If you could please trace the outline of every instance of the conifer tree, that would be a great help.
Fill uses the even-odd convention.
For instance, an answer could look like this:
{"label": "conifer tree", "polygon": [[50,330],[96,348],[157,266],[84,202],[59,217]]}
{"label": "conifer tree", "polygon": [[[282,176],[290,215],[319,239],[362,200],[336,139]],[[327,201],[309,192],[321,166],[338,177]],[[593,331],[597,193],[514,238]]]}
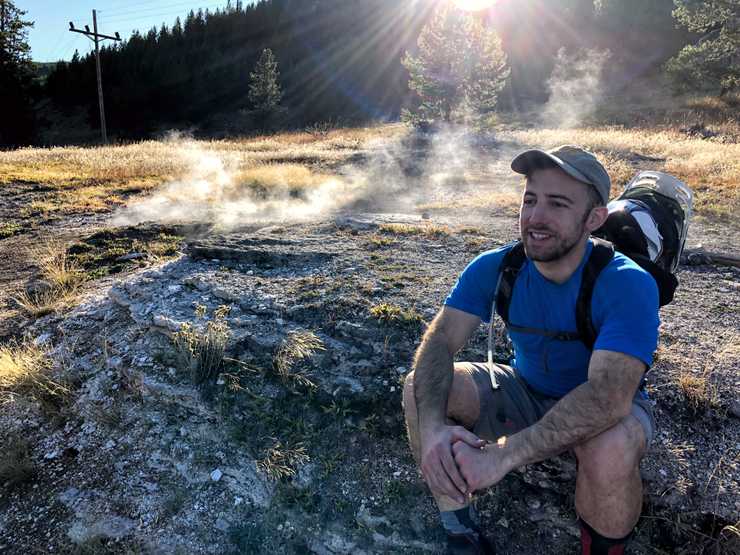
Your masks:
{"label": "conifer tree", "polygon": [[30,48],[27,41],[27,28],[34,24],[23,19],[26,12],[17,8],[12,0],[1,0],[0,5],[0,104],[3,114],[0,120],[0,146],[14,146],[30,142],[33,132],[33,116],[31,104],[32,74],[33,69],[30,58]]}
{"label": "conifer tree", "polygon": [[692,31],[702,35],[697,43],[686,46],[667,64],[666,69],[684,88],[690,83],[693,87],[720,86],[721,94],[740,89],[740,0],[675,0],[676,8],[673,13],[676,20]]}
{"label": "conifer tree", "polygon": [[420,104],[414,112],[406,112],[406,118],[412,121],[450,121],[456,117],[471,112],[479,114],[492,110],[509,74],[506,59],[500,40],[493,30],[486,29],[481,21],[471,14],[452,7],[448,2],[439,3],[429,23],[423,29],[418,40],[418,54],[414,57],[407,52],[402,62],[409,73],[409,87],[420,97]]}
{"label": "conifer tree", "polygon": [[250,75],[249,91],[248,97],[252,105],[256,111],[266,114],[273,112],[277,109],[282,96],[279,81],[279,74],[278,65],[270,48],[264,48],[259,59]]}

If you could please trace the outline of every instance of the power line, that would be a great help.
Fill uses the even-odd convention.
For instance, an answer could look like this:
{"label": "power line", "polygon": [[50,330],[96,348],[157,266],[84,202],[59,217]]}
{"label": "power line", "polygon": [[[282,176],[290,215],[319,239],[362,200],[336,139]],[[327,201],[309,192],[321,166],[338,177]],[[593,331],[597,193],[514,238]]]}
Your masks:
{"label": "power line", "polygon": [[[184,6],[188,7],[193,5],[193,0],[183,2],[154,6],[147,8],[143,8],[121,11],[110,11],[108,10],[102,11],[101,19],[108,19],[110,18],[128,14],[167,9],[177,7]],[[192,9],[204,7],[203,4],[212,4],[217,3],[226,5],[225,0],[210,0],[212,1],[199,2],[200,6],[193,6]]]}

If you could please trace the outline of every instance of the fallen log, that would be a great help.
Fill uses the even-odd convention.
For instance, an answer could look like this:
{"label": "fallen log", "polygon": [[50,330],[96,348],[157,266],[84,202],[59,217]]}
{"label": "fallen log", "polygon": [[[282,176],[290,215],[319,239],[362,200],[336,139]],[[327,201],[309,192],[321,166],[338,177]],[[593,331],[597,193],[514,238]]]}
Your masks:
{"label": "fallen log", "polygon": [[702,249],[692,249],[683,251],[682,262],[689,265],[714,264],[736,267],[740,267],[740,256],[723,253],[709,252]]}

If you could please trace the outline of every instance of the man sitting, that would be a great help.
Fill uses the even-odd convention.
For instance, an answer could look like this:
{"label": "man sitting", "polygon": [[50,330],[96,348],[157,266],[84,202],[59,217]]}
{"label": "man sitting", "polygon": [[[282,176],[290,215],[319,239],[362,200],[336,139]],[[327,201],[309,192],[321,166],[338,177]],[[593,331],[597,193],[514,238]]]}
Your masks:
{"label": "man sitting", "polygon": [[493,548],[480,531],[470,500],[473,492],[492,486],[514,469],[572,450],[578,461],[575,503],[580,522],[583,555],[621,554],[642,510],[642,487],[638,465],[653,435],[654,418],[641,384],[657,344],[658,316],[658,291],[654,279],[631,260],[617,252],[595,281],[591,304],[591,318],[597,337],[592,351],[581,340],[565,339],[554,331],[576,332],[576,307],[584,266],[594,247],[590,235],[605,222],[611,179],[594,154],[573,146],[563,146],[551,151],[530,150],[514,158],[511,169],[527,176],[519,216],[520,233],[526,259],[514,283],[509,312],[509,333],[515,352],[510,366],[454,362],[454,356],[482,321],[490,321],[501,261],[513,245],[482,253],[469,264],[424,335],[402,395],[411,448],[439,508],[451,553],[493,553]]}

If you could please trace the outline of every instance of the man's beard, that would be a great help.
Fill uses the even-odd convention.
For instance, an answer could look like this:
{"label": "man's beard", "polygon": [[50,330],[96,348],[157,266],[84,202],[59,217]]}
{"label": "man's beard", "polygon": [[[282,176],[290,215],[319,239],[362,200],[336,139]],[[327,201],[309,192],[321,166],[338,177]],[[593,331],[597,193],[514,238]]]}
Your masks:
{"label": "man's beard", "polygon": [[558,260],[566,256],[577,246],[581,239],[585,226],[581,223],[579,231],[568,237],[562,238],[552,233],[548,230],[545,231],[551,234],[552,238],[550,240],[553,244],[546,249],[537,252],[529,245],[530,239],[528,233],[530,230],[522,234],[522,240],[524,247],[526,256],[533,261],[546,262],[550,262]]}

